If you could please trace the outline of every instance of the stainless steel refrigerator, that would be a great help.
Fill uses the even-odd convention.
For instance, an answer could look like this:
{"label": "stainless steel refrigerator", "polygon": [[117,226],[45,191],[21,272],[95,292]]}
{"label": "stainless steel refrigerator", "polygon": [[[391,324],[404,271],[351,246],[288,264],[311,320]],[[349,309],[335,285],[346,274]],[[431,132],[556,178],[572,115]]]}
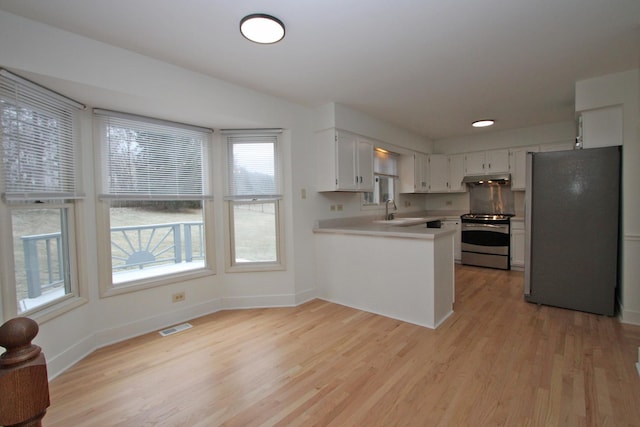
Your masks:
{"label": "stainless steel refrigerator", "polygon": [[619,270],[619,240],[621,147],[610,147],[551,152],[528,153],[525,204],[525,300],[529,302],[612,316],[615,311],[615,301]]}

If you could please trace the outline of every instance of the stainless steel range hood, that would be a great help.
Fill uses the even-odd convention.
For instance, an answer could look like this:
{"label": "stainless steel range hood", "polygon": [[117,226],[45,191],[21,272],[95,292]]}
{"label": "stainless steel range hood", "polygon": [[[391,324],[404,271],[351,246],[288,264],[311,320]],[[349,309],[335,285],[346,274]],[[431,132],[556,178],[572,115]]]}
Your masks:
{"label": "stainless steel range hood", "polygon": [[510,173],[503,173],[501,174],[491,174],[481,175],[465,176],[462,181],[462,183],[475,183],[498,182],[503,182],[510,181]]}

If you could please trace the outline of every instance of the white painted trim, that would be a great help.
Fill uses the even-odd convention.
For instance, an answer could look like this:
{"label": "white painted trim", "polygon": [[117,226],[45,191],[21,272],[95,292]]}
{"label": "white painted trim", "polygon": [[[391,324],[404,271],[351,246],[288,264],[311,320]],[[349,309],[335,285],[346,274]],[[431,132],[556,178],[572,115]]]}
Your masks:
{"label": "white painted trim", "polygon": [[316,298],[317,298],[317,290],[314,288],[303,291],[299,292],[298,292],[295,297],[295,301],[296,305],[300,305],[310,301]]}
{"label": "white painted trim", "polygon": [[[390,316],[390,315],[365,305],[357,304],[347,304],[341,301],[325,297],[319,297],[318,299],[329,302],[335,304],[344,306],[365,312],[370,313],[388,318],[415,325],[423,327],[430,329],[435,329],[437,326],[430,325],[426,323],[421,323],[414,320],[411,320],[399,315]],[[439,322],[438,321],[438,325],[444,321],[450,315],[448,315]]]}
{"label": "white painted trim", "polygon": [[233,309],[269,308],[274,307],[291,307],[296,306],[296,296],[293,294],[287,294],[283,295],[274,295],[252,296],[226,297],[222,297],[222,306],[224,310]]}
{"label": "white painted trim", "polygon": [[619,319],[622,323],[631,324],[640,326],[640,312],[625,310],[622,306],[621,309]]}

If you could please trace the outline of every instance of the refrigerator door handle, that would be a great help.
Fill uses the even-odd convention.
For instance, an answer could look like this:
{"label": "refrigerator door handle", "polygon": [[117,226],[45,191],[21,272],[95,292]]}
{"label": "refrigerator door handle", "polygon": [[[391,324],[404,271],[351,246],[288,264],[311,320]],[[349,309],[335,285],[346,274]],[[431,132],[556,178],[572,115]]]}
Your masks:
{"label": "refrigerator door handle", "polygon": [[526,156],[525,195],[524,205],[525,215],[525,254],[524,262],[525,266],[524,279],[524,295],[530,295],[531,291],[531,243],[532,209],[532,197],[533,187],[532,189],[533,159],[534,153],[528,152]]}

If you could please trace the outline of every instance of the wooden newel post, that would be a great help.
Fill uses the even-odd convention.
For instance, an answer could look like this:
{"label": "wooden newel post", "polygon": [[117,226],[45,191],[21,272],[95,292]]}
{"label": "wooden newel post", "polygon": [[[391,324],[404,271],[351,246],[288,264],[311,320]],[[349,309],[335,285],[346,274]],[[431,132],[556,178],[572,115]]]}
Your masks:
{"label": "wooden newel post", "polygon": [[0,346],[4,347],[7,351],[0,356],[0,425],[7,427],[18,426],[22,427],[41,426],[41,421],[44,416],[49,405],[49,398],[48,381],[45,357],[38,346],[31,344],[38,332],[39,328],[36,322],[28,318],[14,318],[0,326]]}

